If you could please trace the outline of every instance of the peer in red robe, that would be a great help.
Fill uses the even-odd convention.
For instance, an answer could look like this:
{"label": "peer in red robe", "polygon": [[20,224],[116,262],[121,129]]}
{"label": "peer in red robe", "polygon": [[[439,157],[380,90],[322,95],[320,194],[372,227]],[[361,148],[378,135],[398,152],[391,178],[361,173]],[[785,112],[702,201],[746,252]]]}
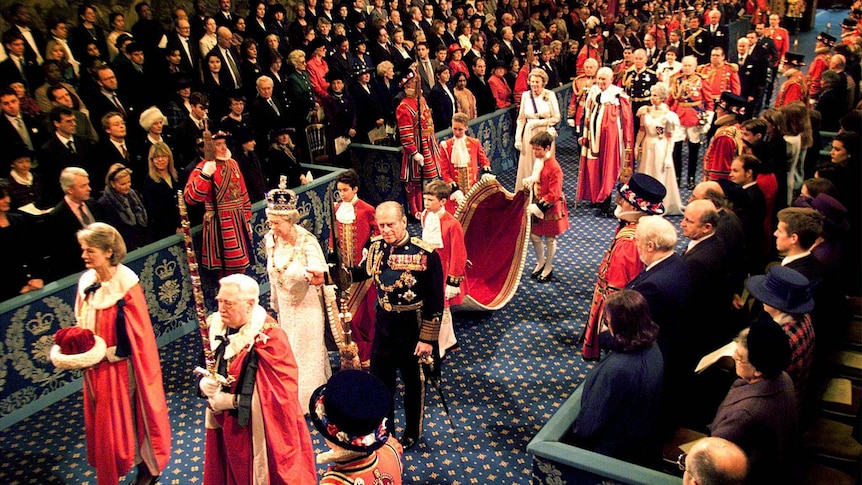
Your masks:
{"label": "peer in red robe", "polygon": [[[309,433],[298,398],[298,370],[287,336],[276,321],[266,313],[264,308],[249,301],[231,301],[231,309],[245,304],[249,309],[247,322],[235,330],[226,325],[219,312],[208,316],[210,345],[216,356],[216,369],[235,379],[229,387],[214,394],[227,397],[227,401],[236,404],[225,409],[213,408],[218,399],[210,397],[205,419],[206,435],[203,485],[246,485],[256,483],[275,485],[314,484],[317,480],[313,450]],[[249,278],[244,275],[232,275],[228,278]],[[229,285],[222,279],[222,289]],[[226,342],[220,350],[220,342]]]}
{"label": "peer in red robe", "polygon": [[[96,365],[85,370],[83,392],[88,464],[96,468],[96,478],[99,485],[113,485],[137,463],[140,474],[144,467],[151,476],[158,476],[168,463],[171,451],[171,434],[158,351],[145,297],[136,273],[120,264],[109,281],[98,281],[95,269],[87,270],[79,280],[75,304],[76,324],[92,331],[104,340],[108,348],[108,356]],[[117,331],[122,321],[128,340],[128,355],[121,358],[124,338]]]}
{"label": "peer in red robe", "polygon": [[590,90],[586,102],[582,135],[579,141],[581,148],[581,159],[578,184],[577,199],[599,203],[607,199],[617,182],[620,171],[624,166],[631,167],[631,149],[634,143],[633,128],[633,120],[629,98],[621,87],[612,85],[613,72],[610,68],[604,67],[597,70],[596,83]]}

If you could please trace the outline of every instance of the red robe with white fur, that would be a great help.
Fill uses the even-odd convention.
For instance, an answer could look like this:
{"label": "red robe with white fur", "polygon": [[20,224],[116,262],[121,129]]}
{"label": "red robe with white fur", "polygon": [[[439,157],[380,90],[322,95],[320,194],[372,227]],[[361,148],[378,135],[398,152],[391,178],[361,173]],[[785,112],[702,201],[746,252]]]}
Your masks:
{"label": "red robe with white fur", "polygon": [[[143,455],[153,457],[146,461],[155,476],[167,465],[171,450],[171,434],[158,351],[145,297],[137,276],[127,267],[119,264],[116,274],[93,293],[86,297],[83,291],[97,280],[95,270],[86,271],[80,278],[75,303],[75,314],[78,325],[89,329],[106,341],[109,357],[84,372],[84,412],[88,463],[96,468],[97,484],[117,484],[119,477],[127,473],[135,463],[136,457]],[[118,310],[123,312],[126,330],[131,344],[131,355],[119,361],[115,356],[117,341],[116,327]],[[118,299],[124,301],[122,311],[117,304]]]}
{"label": "red robe with white fur", "polygon": [[631,148],[634,144],[633,129],[633,119],[629,97],[618,86],[610,86],[603,92],[599,90],[598,85],[594,85],[587,96],[585,110],[584,128],[582,134],[586,141],[581,149],[581,161],[579,172],[577,199],[598,203],[604,201],[610,194],[617,181],[621,168],[625,165],[631,166]]}
{"label": "red robe with white fur", "polygon": [[[446,285],[456,286],[460,287],[460,293],[453,298],[444,300],[445,307],[462,304],[467,287],[465,278],[466,274],[467,254],[462,227],[459,221],[447,211],[441,211],[438,215],[440,222],[443,247],[435,249],[440,258],[444,276],[444,292]],[[427,210],[421,214],[423,227],[427,216]]]}

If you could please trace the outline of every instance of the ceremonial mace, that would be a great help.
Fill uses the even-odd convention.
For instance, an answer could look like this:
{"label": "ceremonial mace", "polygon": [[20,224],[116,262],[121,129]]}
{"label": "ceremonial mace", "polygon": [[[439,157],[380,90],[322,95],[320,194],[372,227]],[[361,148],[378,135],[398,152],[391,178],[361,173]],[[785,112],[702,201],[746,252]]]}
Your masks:
{"label": "ceremonial mace", "polygon": [[[340,247],[335,215],[336,211],[334,201],[330,199],[331,205],[331,212],[330,227],[333,239],[332,244],[333,249],[332,256],[334,261],[330,266],[330,276],[337,289],[337,297],[339,306],[337,315],[331,315],[330,308],[327,304],[327,310],[331,324],[331,331],[338,347],[341,364],[341,369],[361,370],[361,361],[359,357],[358,346],[352,339],[352,332],[350,324],[352,320],[352,314],[349,309],[350,288],[352,284],[352,279],[341,258]],[[352,255],[346,255],[349,265],[353,265]],[[345,225],[349,227],[352,231],[351,225]],[[338,325],[334,325],[337,319]],[[342,335],[339,341],[338,335]]]}
{"label": "ceremonial mace", "polygon": [[[191,226],[188,216],[187,208],[182,189],[177,192],[177,199],[184,242],[186,250],[186,254],[195,305],[195,311],[202,342],[204,360],[206,368],[196,367],[194,372],[203,377],[209,377],[224,386],[230,385],[233,381],[233,377],[224,377],[217,373],[214,353],[211,348],[209,336],[209,325],[207,321],[207,315],[198,264],[191,234]],[[215,158],[212,135],[208,129],[203,132],[204,144],[204,160],[214,160]]]}

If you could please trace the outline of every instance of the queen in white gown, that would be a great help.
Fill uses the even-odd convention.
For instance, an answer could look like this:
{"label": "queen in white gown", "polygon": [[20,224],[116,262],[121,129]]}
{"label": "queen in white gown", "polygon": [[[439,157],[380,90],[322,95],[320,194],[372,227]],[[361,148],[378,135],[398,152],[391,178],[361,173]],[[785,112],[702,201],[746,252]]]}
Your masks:
{"label": "queen in white gown", "polygon": [[[555,92],[543,88],[548,83],[548,75],[543,69],[535,68],[530,73],[528,78],[530,89],[522,95],[519,113],[516,124],[515,147],[520,152],[517,175],[515,183],[515,191],[521,190],[523,178],[534,175],[538,178],[540,167],[534,172],[534,157],[530,143],[533,136],[541,132],[548,132],[557,137],[556,126],[561,120],[560,108]],[[551,148],[552,157],[555,150],[555,143]]]}
{"label": "queen in white gown", "polygon": [[683,207],[672,157],[674,142],[674,134],[679,130],[680,124],[677,115],[669,109],[665,102],[668,95],[668,88],[666,84],[660,82],[651,87],[651,104],[640,108],[636,114],[640,119],[640,130],[637,136],[636,147],[636,153],[639,153],[637,171],[651,176],[663,183],[667,189],[667,193],[663,203],[666,210],[665,215],[681,215]]}
{"label": "queen in white gown", "polygon": [[296,208],[296,195],[291,191],[284,189],[275,189],[267,195],[268,206],[266,212],[271,229],[264,238],[267,261],[267,271],[270,283],[270,302],[272,309],[277,312],[279,324],[287,334],[298,369],[298,395],[300,403],[308,403],[311,395],[316,388],[326,383],[332,374],[324,339],[325,318],[321,294],[323,279],[327,266],[322,250],[316,238],[308,231],[297,224],[300,216]]}

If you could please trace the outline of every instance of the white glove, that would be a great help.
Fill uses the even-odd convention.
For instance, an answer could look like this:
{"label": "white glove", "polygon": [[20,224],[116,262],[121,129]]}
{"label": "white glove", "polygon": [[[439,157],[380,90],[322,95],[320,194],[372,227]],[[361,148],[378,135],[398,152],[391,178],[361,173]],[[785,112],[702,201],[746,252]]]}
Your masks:
{"label": "white glove", "polygon": [[412,157],[415,162],[420,163],[424,163],[425,158],[424,157],[421,153],[417,152]]}
{"label": "white glove", "polygon": [[558,137],[557,136],[557,133],[556,129],[552,126],[550,126],[547,128],[547,132],[554,138]]}
{"label": "white glove", "polygon": [[525,177],[522,181],[523,186],[530,188],[531,187],[537,182],[537,177],[535,176],[527,176],[529,177]]}
{"label": "white glove", "polygon": [[481,176],[480,180],[483,180],[496,178],[496,177],[493,173],[487,172]]}
{"label": "white glove", "polygon": [[208,176],[212,176],[216,170],[216,162],[214,161],[206,161],[201,169],[203,174]]}
{"label": "white glove", "polygon": [[219,413],[225,410],[235,409],[234,403],[235,401],[235,394],[222,392],[219,392],[208,398],[208,407],[215,413]]}
{"label": "white glove", "polygon": [[463,192],[459,189],[452,193],[449,198],[454,201],[458,204],[459,204],[464,200],[465,196]]}
{"label": "white glove", "polygon": [[514,146],[516,150],[521,151],[522,147],[522,144],[520,140],[516,140]]}
{"label": "white glove", "polygon": [[575,120],[573,119],[567,119],[567,125],[570,127],[575,127]]}
{"label": "white glove", "polygon": [[202,377],[199,383],[199,388],[202,393],[208,398],[213,396],[218,393],[222,391],[222,386],[215,380],[209,377]]}
{"label": "white glove", "polygon": [[540,219],[544,219],[544,214],[535,203],[528,205],[527,211],[531,214]]}
{"label": "white glove", "polygon": [[447,300],[455,298],[459,293],[460,295],[460,287],[450,286],[452,285],[446,285],[445,292],[445,297]]}

